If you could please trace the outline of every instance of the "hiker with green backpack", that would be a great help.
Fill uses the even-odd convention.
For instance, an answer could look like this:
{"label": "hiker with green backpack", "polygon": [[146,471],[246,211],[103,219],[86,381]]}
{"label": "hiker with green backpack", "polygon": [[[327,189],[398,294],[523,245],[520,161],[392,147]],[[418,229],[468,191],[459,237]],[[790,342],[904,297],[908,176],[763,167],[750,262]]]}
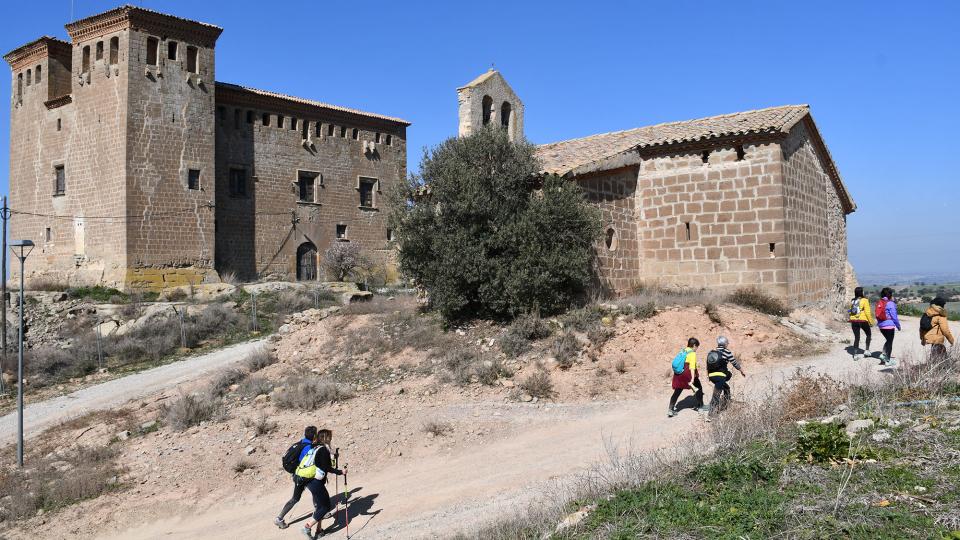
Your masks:
{"label": "hiker with green backpack", "polygon": [[677,414],[676,403],[683,390],[688,389],[694,392],[695,404],[694,411],[699,412],[703,407],[703,390],[698,376],[696,351],[700,344],[697,338],[692,337],[688,339],[687,346],[676,355],[672,362],[672,370],[673,374],[672,383],[673,393],[670,400],[668,412],[668,417],[673,417]]}
{"label": "hiker with green backpack", "polygon": [[286,529],[288,526],[284,519],[287,514],[300,500],[307,483],[296,475],[297,468],[306,455],[315,445],[318,430],[316,426],[307,426],[304,430],[304,436],[301,440],[289,447],[282,459],[282,465],[284,470],[292,475],[294,489],[292,497],[283,507],[279,515],[275,518],[274,523],[279,529]]}
{"label": "hiker with green backpack", "polygon": [[[300,499],[305,489],[311,492],[314,506],[313,521],[306,521],[302,530],[303,534],[311,539],[325,535],[319,521],[332,509],[330,496],[325,486],[328,474],[342,475],[344,472],[334,467],[329,446],[332,440],[332,430],[318,428],[309,425],[305,430],[303,439],[289,448],[283,457],[282,462],[284,470],[292,473],[294,485],[293,497],[285,504],[279,516],[273,522],[281,529],[289,527],[283,518]],[[315,524],[318,529],[316,537],[312,534]]]}

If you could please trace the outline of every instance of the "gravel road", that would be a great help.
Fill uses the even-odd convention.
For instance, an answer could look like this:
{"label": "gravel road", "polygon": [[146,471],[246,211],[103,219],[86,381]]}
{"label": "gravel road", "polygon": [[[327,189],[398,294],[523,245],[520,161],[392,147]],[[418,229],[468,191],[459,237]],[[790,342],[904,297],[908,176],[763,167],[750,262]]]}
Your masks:
{"label": "gravel road", "polygon": [[[24,412],[25,439],[34,436],[50,427],[91,412],[110,409],[203,376],[243,360],[247,355],[265,342],[264,338],[237,344],[221,349],[94,385],[63,396],[27,405]],[[13,412],[0,418],[0,445],[15,442],[17,426],[17,414]]]}

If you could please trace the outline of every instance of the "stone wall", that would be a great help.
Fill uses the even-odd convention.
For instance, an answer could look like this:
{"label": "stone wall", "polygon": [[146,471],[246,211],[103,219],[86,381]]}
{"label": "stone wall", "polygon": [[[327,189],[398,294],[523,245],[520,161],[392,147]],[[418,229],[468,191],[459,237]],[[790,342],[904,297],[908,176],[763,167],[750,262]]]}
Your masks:
{"label": "stone wall", "polygon": [[630,167],[593,176],[580,177],[577,180],[584,191],[588,201],[600,208],[603,234],[596,247],[598,277],[601,290],[608,294],[622,293],[630,290],[637,285],[640,267],[637,219],[636,209],[637,167]]}
{"label": "stone wall", "polygon": [[787,246],[789,294],[792,301],[797,304],[824,302],[834,310],[839,310],[853,291],[847,291],[847,255],[846,218],[838,195],[815,150],[805,123],[801,122],[794,126],[786,140],[782,143],[783,169],[783,187],[785,206],[785,231]]}
{"label": "stone wall", "polygon": [[502,125],[502,116],[506,108],[508,121],[508,133],[511,140],[523,139],[524,107],[522,102],[499,72],[489,71],[468,85],[458,89],[458,113],[459,117],[458,136],[463,137],[484,126],[484,99],[489,97],[489,125],[498,126]]}
{"label": "stone wall", "polygon": [[[316,247],[318,260],[335,241],[358,242],[365,251],[384,265],[390,258],[385,206],[387,194],[406,173],[405,125],[364,116],[277,100],[259,100],[241,93],[227,96],[220,92],[216,133],[217,187],[217,270],[234,272],[244,278],[265,277],[296,279],[297,248],[308,242]],[[243,170],[249,185],[246,196],[230,195],[230,169]],[[360,177],[377,181],[372,207],[360,207]],[[301,201],[297,182],[302,171],[314,177],[314,197],[312,201]],[[338,226],[347,228],[345,238],[337,239]]]}
{"label": "stone wall", "polygon": [[652,284],[730,289],[741,286],[757,285],[776,294],[787,294],[787,268],[783,219],[784,213],[779,146],[775,143],[757,143],[722,148],[692,149],[684,152],[646,157],[642,161],[637,182],[637,227],[640,240],[640,264],[639,281]]}

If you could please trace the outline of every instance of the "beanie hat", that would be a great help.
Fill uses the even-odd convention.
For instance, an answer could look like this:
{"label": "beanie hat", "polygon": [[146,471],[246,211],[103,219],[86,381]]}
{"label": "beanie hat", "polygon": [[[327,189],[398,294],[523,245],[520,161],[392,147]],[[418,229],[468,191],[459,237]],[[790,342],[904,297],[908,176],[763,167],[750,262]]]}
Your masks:
{"label": "beanie hat", "polygon": [[939,297],[934,298],[931,302],[932,305],[936,305],[940,307],[944,307],[946,303],[946,301],[943,297],[937,296]]}

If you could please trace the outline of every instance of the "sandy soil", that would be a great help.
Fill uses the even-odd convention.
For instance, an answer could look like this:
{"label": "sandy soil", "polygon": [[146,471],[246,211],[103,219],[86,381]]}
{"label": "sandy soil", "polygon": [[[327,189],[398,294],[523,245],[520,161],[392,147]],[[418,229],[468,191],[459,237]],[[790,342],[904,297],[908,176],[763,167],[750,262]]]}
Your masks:
{"label": "sandy soil", "polygon": [[[201,426],[179,434],[166,428],[128,442],[123,452],[129,471],[121,480],[132,488],[68,508],[52,518],[36,517],[8,534],[10,538],[297,538],[296,526],[280,532],[270,522],[290,493],[290,477],[279,469],[280,456],[306,423],[330,426],[351,472],[350,533],[361,538],[442,538],[471,529],[554,494],[554,481],[568,477],[605,458],[605,447],[611,443],[641,451],[670,447],[678,438],[706,434],[703,416],[686,409],[674,419],[666,418],[669,360],[691,330],[704,340],[721,332],[731,337],[734,350],[744,358],[748,379],[735,378],[734,393],[744,400],[783,381],[797,366],[807,366],[845,380],[878,373],[871,362],[852,362],[839,342],[831,343],[829,353],[799,360],[768,353],[780,344],[800,345],[790,332],[767,317],[726,305],[721,312],[725,328],[714,326],[699,309],[669,311],[648,320],[616,324],[617,335],[590,359],[589,350],[571,370],[551,372],[559,394],[554,400],[522,404],[511,387],[471,385],[463,388],[441,384],[433,377],[397,376],[397,381],[359,394],[355,399],[306,414],[279,410],[264,401],[238,404],[226,422]],[[295,368],[311,367],[321,372],[334,360],[321,356],[331,338],[329,330],[343,323],[335,318],[304,326],[286,336],[277,346],[281,362],[263,370],[264,375],[278,379]],[[190,388],[169,389],[130,405],[141,418],[149,418],[165,400]],[[280,426],[273,434],[256,438],[242,420],[266,414]],[[422,431],[426,420],[445,422],[453,429],[446,435],[431,438]],[[915,346],[915,321],[908,321],[895,351]],[[251,461],[255,468],[238,475],[231,468],[240,458]],[[288,518],[301,517],[310,510],[309,497],[305,497]],[[533,366],[529,360],[518,367],[517,381]],[[621,358],[627,366],[626,374],[610,369]],[[345,537],[340,520],[332,537]],[[110,436],[110,426],[100,427],[99,436]]]}

